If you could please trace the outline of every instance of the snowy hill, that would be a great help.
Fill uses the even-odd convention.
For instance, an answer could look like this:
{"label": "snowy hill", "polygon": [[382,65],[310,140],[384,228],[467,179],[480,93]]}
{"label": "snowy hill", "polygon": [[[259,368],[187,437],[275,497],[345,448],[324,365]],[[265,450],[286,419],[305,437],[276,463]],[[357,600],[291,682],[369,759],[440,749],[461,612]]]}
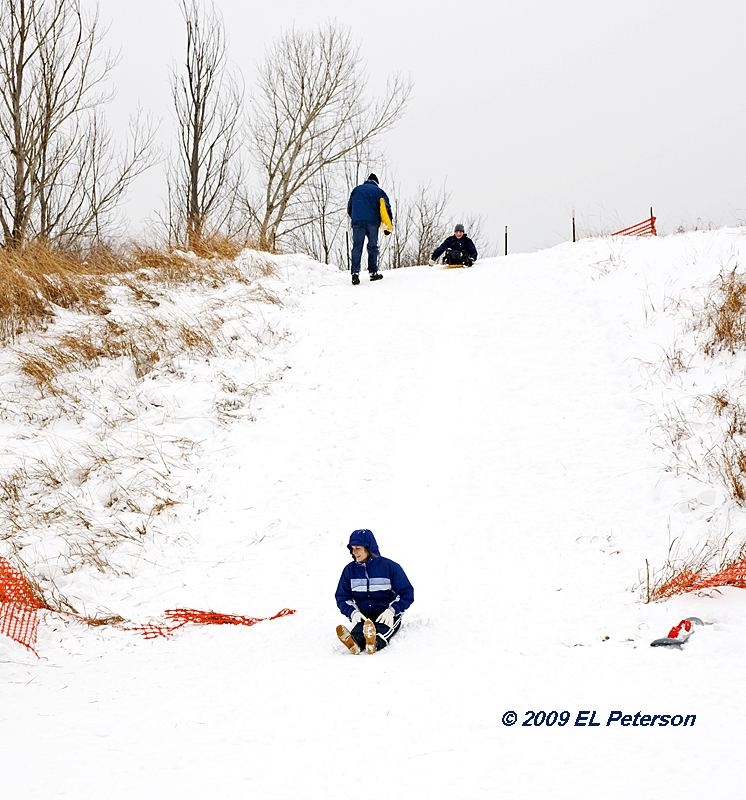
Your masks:
{"label": "snowy hill", "polygon": [[[298,613],[253,627],[189,626],[169,640],[147,640],[120,626],[86,627],[47,612],[39,630],[38,660],[10,640],[0,639],[5,784],[16,798],[189,797],[334,798],[379,791],[406,798],[698,796],[739,787],[738,763],[746,593],[736,588],[642,604],[646,565],[661,570],[673,541],[681,556],[718,536],[743,541],[746,517],[701,456],[717,439],[717,422],[700,399],[727,384],[735,397],[746,363],[742,354],[698,355],[688,323],[718,273],[740,263],[746,240],[741,229],[650,239],[594,239],[541,252],[480,261],[469,271],[424,267],[388,272],[380,283],[350,287],[349,276],[295,255],[277,258],[278,272],[261,283],[282,305],[217,290],[173,296],[173,312],[194,317],[220,308],[222,351],[174,359],[140,377],[113,363],[75,377],[81,413],[60,415],[49,397],[38,400],[17,370],[19,348],[35,346],[72,318],[5,352],[3,423],[5,473],[45,461],[65,480],[39,491],[39,503],[76,503],[95,530],[148,523],[138,541],[121,540],[106,549],[108,568],[75,554],[83,545],[82,531],[50,522],[29,532],[20,553],[29,563],[45,563],[48,577],[81,614],[116,614],[141,625],[178,606],[265,618],[288,606]],[[374,657],[349,655],[333,634],[340,619],[333,598],[351,530],[371,527],[385,555],[402,564],[415,587],[415,601],[391,647]],[[680,652],[649,648],[649,642],[690,614],[709,622]],[[146,479],[166,483],[160,509],[144,500]],[[648,725],[652,715],[697,716],[693,725]],[[524,726],[530,711],[558,712],[556,723]],[[686,436],[669,436],[676,412],[688,425]],[[517,712],[517,725],[502,724],[508,711]],[[124,297],[116,314],[130,314]]]}

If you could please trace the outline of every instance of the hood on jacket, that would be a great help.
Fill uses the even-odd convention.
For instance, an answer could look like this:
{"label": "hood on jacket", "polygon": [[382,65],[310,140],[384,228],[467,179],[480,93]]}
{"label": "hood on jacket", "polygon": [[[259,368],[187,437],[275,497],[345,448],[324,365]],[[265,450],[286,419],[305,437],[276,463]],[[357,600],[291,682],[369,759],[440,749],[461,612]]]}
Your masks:
{"label": "hood on jacket", "polygon": [[368,529],[359,529],[352,532],[348,545],[348,549],[352,555],[352,546],[363,546],[374,556],[380,557],[379,549],[375,538],[372,532]]}

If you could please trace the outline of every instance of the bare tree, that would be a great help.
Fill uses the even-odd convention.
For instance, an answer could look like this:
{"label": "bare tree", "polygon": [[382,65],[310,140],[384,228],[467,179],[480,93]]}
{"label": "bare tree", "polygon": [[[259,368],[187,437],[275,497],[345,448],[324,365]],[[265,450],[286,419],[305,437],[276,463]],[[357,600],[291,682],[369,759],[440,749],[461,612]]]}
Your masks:
{"label": "bare tree", "polygon": [[153,133],[139,131],[129,155],[115,153],[110,135],[103,136],[100,108],[108,98],[102,87],[116,61],[102,50],[98,16],[85,17],[79,0],[0,0],[0,219],[6,247],[21,248],[32,238],[47,240],[101,235],[101,222],[108,217],[133,178],[149,165],[147,155]]}
{"label": "bare tree", "polygon": [[257,88],[250,117],[253,152],[263,177],[262,191],[255,200],[246,200],[251,216],[257,226],[260,246],[272,250],[277,240],[308,221],[304,192],[323,171],[341,163],[396,124],[403,112],[411,90],[411,83],[398,76],[390,78],[384,99],[368,102],[365,98],[367,79],[358,49],[353,46],[350,32],[333,23],[313,31],[290,30],[281,35],[260,65]]}
{"label": "bare tree", "polygon": [[343,235],[346,225],[346,200],[343,196],[338,177],[332,169],[319,171],[303,190],[301,199],[297,206],[303,211],[303,215],[296,215],[293,229],[286,234],[286,239],[289,246],[302,252],[328,265],[339,245],[339,239]]}
{"label": "bare tree", "polygon": [[242,140],[242,91],[238,81],[227,69],[227,40],[222,19],[212,2],[204,9],[200,0],[179,0],[186,27],[186,55],[182,74],[172,73],[172,92],[179,132],[179,147],[176,164],[171,163],[168,176],[170,225],[178,241],[184,241],[190,249],[198,248],[207,226],[212,230],[220,229],[228,222],[235,210],[238,188],[242,181],[242,169],[239,156]]}
{"label": "bare tree", "polygon": [[117,144],[103,114],[99,109],[92,109],[64,143],[68,144],[64,169],[59,170],[45,183],[40,183],[39,204],[39,221],[38,238],[44,241],[54,240],[69,245],[85,240],[99,242],[115,227],[119,205],[134,179],[158,160],[158,154],[153,146],[156,126],[150,118],[144,119],[140,111],[131,117],[127,141],[122,145]]}
{"label": "bare tree", "polygon": [[416,193],[407,210],[412,232],[412,256],[415,264],[426,264],[433,251],[440,243],[444,217],[450,197],[444,186],[435,193],[430,186],[419,185]]}

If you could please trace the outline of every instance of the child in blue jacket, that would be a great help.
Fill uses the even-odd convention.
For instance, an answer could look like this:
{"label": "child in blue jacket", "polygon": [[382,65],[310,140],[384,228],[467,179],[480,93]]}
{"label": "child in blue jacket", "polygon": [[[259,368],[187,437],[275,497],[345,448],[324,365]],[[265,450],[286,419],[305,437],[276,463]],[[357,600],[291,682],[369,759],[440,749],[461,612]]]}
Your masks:
{"label": "child in blue jacket", "polygon": [[478,255],[477,250],[473,242],[465,233],[463,224],[460,223],[455,226],[454,235],[447,238],[433,253],[430,260],[430,265],[434,264],[441,255],[444,254],[444,263],[448,265],[455,265],[472,266],[477,259]]}
{"label": "child in blue jacket", "polygon": [[364,648],[367,653],[371,654],[385,647],[400,628],[402,614],[414,601],[413,587],[399,564],[381,556],[375,538],[369,529],[359,529],[352,532],[348,545],[353,561],[344,568],[335,595],[339,610],[351,620],[351,630],[341,624],[337,628],[337,634],[340,640],[352,653],[357,654]]}

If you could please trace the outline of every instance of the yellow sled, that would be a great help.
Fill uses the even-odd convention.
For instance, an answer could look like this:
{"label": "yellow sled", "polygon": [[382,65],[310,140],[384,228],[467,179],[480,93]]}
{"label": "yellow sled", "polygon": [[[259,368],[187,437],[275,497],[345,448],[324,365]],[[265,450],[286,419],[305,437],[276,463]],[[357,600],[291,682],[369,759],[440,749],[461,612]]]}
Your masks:
{"label": "yellow sled", "polygon": [[444,265],[445,270],[446,269],[451,269],[455,268],[464,269],[468,268],[472,265],[460,264],[448,264]]}

